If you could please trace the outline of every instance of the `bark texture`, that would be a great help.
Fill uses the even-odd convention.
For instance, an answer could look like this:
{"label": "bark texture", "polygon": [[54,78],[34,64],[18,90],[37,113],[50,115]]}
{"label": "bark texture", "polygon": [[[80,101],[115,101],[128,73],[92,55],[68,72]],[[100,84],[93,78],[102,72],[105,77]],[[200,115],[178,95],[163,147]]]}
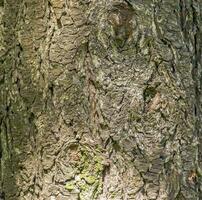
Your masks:
{"label": "bark texture", "polygon": [[201,64],[202,20],[202,0],[65,0],[0,0],[0,140],[0,181],[1,198],[8,200],[195,200],[202,200],[202,122],[202,68]]}

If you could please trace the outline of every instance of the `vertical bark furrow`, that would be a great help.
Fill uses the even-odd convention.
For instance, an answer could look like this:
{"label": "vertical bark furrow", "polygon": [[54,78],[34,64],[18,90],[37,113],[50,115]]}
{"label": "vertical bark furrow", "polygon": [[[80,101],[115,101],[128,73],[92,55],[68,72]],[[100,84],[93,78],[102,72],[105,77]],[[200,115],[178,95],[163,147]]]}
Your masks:
{"label": "vertical bark furrow", "polygon": [[1,175],[0,198],[5,195],[5,200],[48,200],[61,200],[66,199],[79,200],[173,200],[177,199],[197,200],[201,199],[201,165],[202,161],[201,136],[201,47],[201,4],[199,0],[162,0],[144,1],[102,0],[98,1],[88,0],[9,0],[0,2],[0,100],[0,143]]}

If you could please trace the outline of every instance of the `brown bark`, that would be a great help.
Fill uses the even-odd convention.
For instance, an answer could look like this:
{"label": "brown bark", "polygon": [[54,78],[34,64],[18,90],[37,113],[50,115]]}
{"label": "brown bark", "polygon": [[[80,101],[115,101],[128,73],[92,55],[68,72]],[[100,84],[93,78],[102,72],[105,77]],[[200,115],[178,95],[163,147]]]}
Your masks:
{"label": "brown bark", "polygon": [[7,200],[122,200],[202,200],[201,169],[202,162],[201,109],[202,102],[201,93],[202,80],[201,51],[201,0],[146,0],[142,1],[104,0],[7,0],[0,2],[0,116],[1,197]]}

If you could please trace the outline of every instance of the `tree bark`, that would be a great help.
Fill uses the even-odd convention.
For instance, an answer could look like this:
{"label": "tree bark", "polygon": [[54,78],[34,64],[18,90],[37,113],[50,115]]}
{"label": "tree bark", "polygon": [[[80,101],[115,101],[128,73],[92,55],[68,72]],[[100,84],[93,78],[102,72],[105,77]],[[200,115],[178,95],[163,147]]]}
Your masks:
{"label": "tree bark", "polygon": [[202,84],[201,48],[202,36],[202,2],[198,0],[102,0],[0,0],[0,157],[1,199],[12,200],[152,200],[202,200],[202,131],[202,98],[201,94]]}

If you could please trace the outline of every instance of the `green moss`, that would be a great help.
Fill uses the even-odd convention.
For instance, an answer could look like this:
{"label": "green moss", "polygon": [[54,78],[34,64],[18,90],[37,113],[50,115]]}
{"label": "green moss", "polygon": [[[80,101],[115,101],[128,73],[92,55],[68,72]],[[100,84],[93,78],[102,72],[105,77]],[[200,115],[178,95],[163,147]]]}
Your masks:
{"label": "green moss", "polygon": [[71,191],[75,189],[75,184],[71,182],[69,184],[68,182],[65,186],[65,188],[69,191]]}
{"label": "green moss", "polygon": [[85,176],[85,181],[89,184],[91,185],[95,183],[96,181],[96,177],[94,176],[87,176],[86,178]]}
{"label": "green moss", "polygon": [[75,147],[70,147],[77,150],[78,149],[80,159],[77,164],[75,171],[75,173],[78,178],[76,178],[72,181],[67,183],[65,187],[68,191],[77,190],[81,191],[80,192],[80,198],[84,200],[92,198],[96,198],[98,194],[102,191],[102,185],[101,176],[103,172],[104,166],[103,162],[103,158],[101,155],[101,149],[98,148],[100,147],[96,147],[93,152],[92,149],[87,146],[81,146],[74,148]]}
{"label": "green moss", "polygon": [[84,180],[80,180],[82,181],[78,181],[77,184],[78,188],[82,191],[84,191],[88,190],[89,187]]}

